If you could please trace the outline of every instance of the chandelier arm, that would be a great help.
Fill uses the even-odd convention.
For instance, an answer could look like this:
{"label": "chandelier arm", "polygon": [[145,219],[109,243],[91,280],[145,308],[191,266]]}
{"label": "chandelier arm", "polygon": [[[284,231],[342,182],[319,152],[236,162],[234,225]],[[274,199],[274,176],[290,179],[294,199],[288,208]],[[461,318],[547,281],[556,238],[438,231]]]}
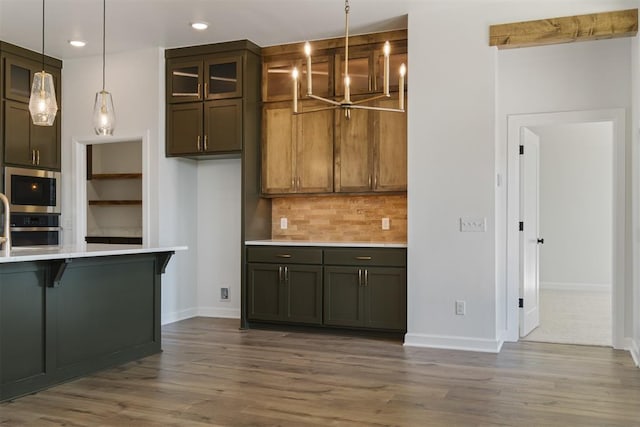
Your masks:
{"label": "chandelier arm", "polygon": [[310,94],[308,94],[307,97],[313,99],[329,103],[336,106],[340,106],[341,104],[342,103],[333,100],[321,97],[316,95]]}
{"label": "chandelier arm", "polygon": [[335,110],[340,108],[339,104],[335,106],[326,107],[302,111],[295,112],[294,115],[298,115],[303,114],[317,112],[331,110]]}
{"label": "chandelier arm", "polygon": [[380,95],[374,96],[364,99],[363,99],[356,101],[352,101],[352,105],[356,105],[366,103],[375,100],[384,98],[388,98],[391,96],[389,95],[384,94]]}
{"label": "chandelier arm", "polygon": [[403,113],[406,111],[403,109],[390,108],[382,107],[364,106],[360,105],[349,105],[351,106],[346,106],[343,108],[348,109],[352,109],[373,110],[378,111],[393,112]]}

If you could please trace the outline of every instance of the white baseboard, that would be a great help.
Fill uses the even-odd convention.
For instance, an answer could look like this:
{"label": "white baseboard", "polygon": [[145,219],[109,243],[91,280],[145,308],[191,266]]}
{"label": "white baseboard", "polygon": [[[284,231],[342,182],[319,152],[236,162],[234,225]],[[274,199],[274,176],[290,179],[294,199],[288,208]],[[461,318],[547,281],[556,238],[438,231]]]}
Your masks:
{"label": "white baseboard", "polygon": [[240,309],[232,308],[208,307],[200,307],[197,311],[197,316],[208,317],[227,318],[236,319],[240,319],[241,316]]}
{"label": "white baseboard", "polygon": [[169,313],[167,313],[162,315],[161,321],[161,325],[172,323],[194,317],[198,316],[198,310],[195,308],[188,309]]}
{"label": "white baseboard", "polygon": [[635,340],[631,340],[631,342],[629,350],[636,366],[640,368],[640,347],[639,343]]}
{"label": "white baseboard", "polygon": [[477,338],[462,337],[448,336],[405,333],[404,346],[434,348],[482,352],[499,353],[503,344],[502,339],[498,340],[481,339]]}
{"label": "white baseboard", "polygon": [[585,283],[557,282],[540,282],[540,288],[544,290],[555,290],[578,291],[588,291],[607,292],[611,292],[612,288],[611,284]]}

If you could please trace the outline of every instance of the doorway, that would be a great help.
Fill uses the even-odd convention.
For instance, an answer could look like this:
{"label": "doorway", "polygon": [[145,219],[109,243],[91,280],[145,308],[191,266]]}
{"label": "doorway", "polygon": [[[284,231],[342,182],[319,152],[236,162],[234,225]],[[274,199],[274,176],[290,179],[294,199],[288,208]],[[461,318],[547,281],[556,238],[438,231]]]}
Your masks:
{"label": "doorway", "polygon": [[[625,243],[625,114],[623,109],[617,109],[508,116],[508,223],[516,225],[507,230],[507,298],[508,334],[514,342],[520,338],[521,313],[527,308],[519,308],[522,291],[521,287],[525,267],[522,261],[523,234],[519,229],[518,225],[524,213],[521,205],[522,195],[520,147],[524,128],[539,136],[543,134],[540,159],[543,164],[541,175],[542,205],[540,235],[536,237],[540,258],[541,273],[538,278],[538,284],[542,284],[540,292],[536,292],[537,299],[532,300],[539,309],[569,314],[569,308],[575,308],[580,312],[578,294],[571,295],[563,302],[553,297],[554,291],[605,291],[597,309],[610,315],[610,326],[605,341],[616,348],[624,348],[624,311],[625,277],[624,273]],[[570,179],[560,174],[568,172],[556,164],[545,165],[555,173],[544,173],[545,158],[559,161],[558,144],[552,145],[550,137],[560,129],[565,131],[581,129],[581,124],[585,126],[582,132],[594,130],[588,126],[601,127],[601,131],[608,135],[610,152],[609,169],[600,172],[609,174],[609,181],[598,185],[609,187],[609,202],[604,201],[600,214],[604,211],[609,212],[609,245],[602,243],[603,227],[594,247],[601,249],[599,257],[608,250],[609,265],[600,266],[600,280],[584,279],[584,274],[591,268],[586,268],[590,256],[584,253],[572,254],[564,258],[564,263],[572,263],[573,277],[563,270],[560,262],[554,263],[553,258],[562,257],[562,252],[567,253],[567,248],[557,244],[563,239],[557,230],[561,217],[575,217],[579,202],[574,201],[575,207],[567,200],[569,212],[559,212],[560,208],[567,210],[567,206],[553,205],[552,200],[560,191],[545,196],[545,187],[553,186],[559,191],[560,181],[571,182],[576,186],[576,171]],[[587,237],[592,226],[587,223],[594,220],[583,214],[572,226],[582,234],[581,238]],[[570,188],[566,190],[574,196],[583,196],[589,191],[584,184],[583,188]],[[602,308],[602,298],[607,305],[606,288],[610,289],[610,305]],[[582,313],[591,312],[593,321],[596,315],[592,308],[582,306]],[[545,229],[552,239],[553,246],[544,234]],[[610,278],[610,286],[607,280],[602,278],[603,274]],[[556,317],[556,321],[561,324],[566,321]],[[560,308],[554,308],[553,302],[557,302]],[[577,149],[564,146],[563,150]],[[544,239],[544,243],[537,242],[538,238]],[[577,159],[569,157],[575,165]],[[551,296],[551,302],[545,302]]]}
{"label": "doorway", "polygon": [[[523,282],[526,293],[520,292],[525,302],[532,299],[536,304],[523,304],[529,311],[522,310],[521,339],[529,341],[612,346],[611,296],[612,268],[612,246],[613,134],[611,122],[588,122],[522,128],[521,140],[523,147],[521,158],[521,214],[526,225],[521,241],[526,257],[522,259]],[[536,280],[538,286],[526,285],[527,280]]]}

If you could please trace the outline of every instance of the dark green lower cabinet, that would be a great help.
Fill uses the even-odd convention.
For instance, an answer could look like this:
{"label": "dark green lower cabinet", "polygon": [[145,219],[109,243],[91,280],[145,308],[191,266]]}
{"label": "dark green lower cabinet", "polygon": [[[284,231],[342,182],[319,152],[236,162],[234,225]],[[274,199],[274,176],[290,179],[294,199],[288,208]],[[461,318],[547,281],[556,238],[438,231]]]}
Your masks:
{"label": "dark green lower cabinet", "polygon": [[317,325],[335,328],[367,329],[395,333],[406,332],[406,248],[326,247],[272,246],[247,246],[246,317],[248,321]]}
{"label": "dark green lower cabinet", "polygon": [[340,266],[325,266],[324,271],[324,323],[333,326],[358,327],[402,331],[406,331],[406,269],[394,267],[362,267]]}
{"label": "dark green lower cabinet", "polygon": [[306,324],[322,324],[322,267],[314,265],[281,265],[262,263],[249,263],[248,268],[248,316],[249,320],[286,322]]}
{"label": "dark green lower cabinet", "polygon": [[37,391],[72,378],[159,352],[161,348],[160,321],[161,275],[171,253],[160,253],[26,262],[0,263],[0,401]]}

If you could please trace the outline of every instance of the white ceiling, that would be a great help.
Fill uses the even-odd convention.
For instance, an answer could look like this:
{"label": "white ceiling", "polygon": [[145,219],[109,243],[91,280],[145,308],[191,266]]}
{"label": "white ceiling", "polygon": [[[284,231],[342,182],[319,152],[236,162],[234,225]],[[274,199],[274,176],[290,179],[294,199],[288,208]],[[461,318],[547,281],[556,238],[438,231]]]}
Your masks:
{"label": "white ceiling", "polygon": [[[344,34],[344,0],[106,0],[106,53],[157,47],[177,47],[243,39],[248,39],[263,47],[272,45],[340,36]],[[102,0],[46,0],[45,54],[62,59],[101,54],[102,18]],[[0,40],[41,52],[42,0],[0,0]],[[350,0],[350,33],[358,34],[406,28],[409,4],[419,0]],[[197,32],[188,25],[194,20],[204,20],[211,25],[205,32]],[[80,49],[71,47],[67,42],[73,38],[87,41],[87,46]]]}

